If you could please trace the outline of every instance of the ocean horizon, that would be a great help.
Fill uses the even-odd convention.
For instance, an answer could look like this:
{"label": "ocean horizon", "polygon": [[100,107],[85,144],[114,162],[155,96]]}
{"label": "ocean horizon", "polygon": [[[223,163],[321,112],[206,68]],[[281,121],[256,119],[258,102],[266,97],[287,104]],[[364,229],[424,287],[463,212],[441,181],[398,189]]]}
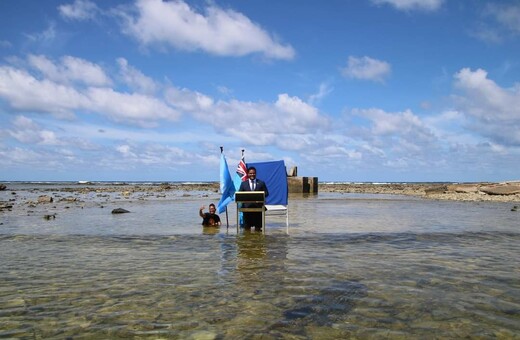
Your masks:
{"label": "ocean horizon", "polygon": [[[182,184],[186,185],[193,184],[210,184],[219,183],[219,180],[210,180],[190,181],[176,180],[154,181],[123,181],[125,180],[117,181],[94,181],[80,180],[76,181],[72,180],[71,181],[67,180],[62,181],[58,180],[47,181],[43,180],[0,180],[0,183],[9,184],[9,183],[18,184],[47,184],[51,185],[60,184],[91,185],[149,185],[172,184]],[[471,182],[449,181],[391,181],[329,181],[326,180],[317,182],[320,184],[374,184],[378,185],[391,184],[461,184],[465,183],[469,184],[474,183],[482,183],[480,182]]]}

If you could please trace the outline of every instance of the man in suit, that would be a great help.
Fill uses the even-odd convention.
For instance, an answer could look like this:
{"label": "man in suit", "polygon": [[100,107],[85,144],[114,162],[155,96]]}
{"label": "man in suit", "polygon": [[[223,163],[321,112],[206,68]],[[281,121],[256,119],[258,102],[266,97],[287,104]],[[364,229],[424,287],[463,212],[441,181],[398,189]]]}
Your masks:
{"label": "man in suit", "polygon": [[[256,178],[256,168],[251,166],[248,170],[248,180],[241,182],[240,186],[239,191],[264,191],[266,199],[269,194],[267,187],[264,181]],[[261,230],[263,221],[262,220],[262,212],[248,212],[244,214],[244,224],[246,229],[250,229],[251,227],[255,227],[255,230]],[[252,203],[246,207],[256,207],[256,204]]]}

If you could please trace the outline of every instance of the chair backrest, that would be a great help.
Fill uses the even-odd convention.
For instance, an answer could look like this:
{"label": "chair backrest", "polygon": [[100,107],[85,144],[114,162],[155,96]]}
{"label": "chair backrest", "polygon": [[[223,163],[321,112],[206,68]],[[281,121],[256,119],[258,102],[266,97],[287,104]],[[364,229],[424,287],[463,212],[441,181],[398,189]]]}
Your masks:
{"label": "chair backrest", "polygon": [[280,160],[280,161],[259,162],[251,163],[247,163],[247,167],[255,166],[257,173],[257,178],[265,182],[269,192],[269,195],[266,199],[266,205],[288,205],[288,186],[286,169],[284,161]]}

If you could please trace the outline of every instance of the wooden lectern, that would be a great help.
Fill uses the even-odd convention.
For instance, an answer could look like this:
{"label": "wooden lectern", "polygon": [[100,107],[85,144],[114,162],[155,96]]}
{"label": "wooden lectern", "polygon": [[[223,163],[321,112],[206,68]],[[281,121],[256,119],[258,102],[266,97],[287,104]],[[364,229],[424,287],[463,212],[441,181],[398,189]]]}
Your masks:
{"label": "wooden lectern", "polygon": [[235,193],[235,201],[237,204],[237,233],[239,230],[240,225],[239,216],[239,212],[247,213],[250,212],[261,212],[262,216],[262,229],[265,234],[265,191],[239,191]]}

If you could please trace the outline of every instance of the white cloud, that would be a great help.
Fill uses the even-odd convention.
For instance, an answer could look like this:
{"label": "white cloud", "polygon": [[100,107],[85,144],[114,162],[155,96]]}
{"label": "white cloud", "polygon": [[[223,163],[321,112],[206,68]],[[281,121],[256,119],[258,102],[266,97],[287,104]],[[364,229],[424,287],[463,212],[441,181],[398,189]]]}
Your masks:
{"label": "white cloud", "polygon": [[59,63],[55,63],[46,57],[41,55],[29,55],[28,60],[29,64],[36,69],[41,72],[43,76],[55,82],[60,83],[79,82],[87,85],[98,86],[107,86],[112,84],[110,78],[108,77],[100,66],[80,58],[76,58],[71,56],[65,56],[61,58]]}
{"label": "white cloud", "polygon": [[486,42],[495,44],[503,42],[509,38],[516,38],[520,33],[520,4],[510,4],[488,3],[482,12],[482,20],[476,23],[474,30],[469,34]]}
{"label": "white cloud", "polygon": [[296,53],[290,45],[283,45],[279,43],[258,25],[242,14],[230,9],[225,10],[213,4],[206,8],[204,13],[198,13],[184,1],[138,0],[136,6],[138,14],[136,18],[129,12],[119,12],[120,16],[125,19],[125,32],[135,38],[144,45],[172,46],[177,49],[191,51],[202,50],[216,55],[227,56],[242,56],[255,53],[259,53],[269,58],[280,59],[292,59]]}
{"label": "white cloud", "polygon": [[491,16],[504,28],[514,34],[520,34],[520,4],[509,4],[507,5],[503,4],[491,3],[487,5],[486,13]]}
{"label": "white cloud", "polygon": [[391,72],[391,67],[389,63],[375,59],[365,56],[360,58],[349,56],[347,66],[341,70],[343,76],[348,78],[352,78],[372,81],[383,82],[385,78],[389,76]]}
{"label": "white cloud", "polygon": [[218,130],[239,138],[243,141],[255,145],[261,145],[276,144],[281,136],[290,136],[296,134],[314,134],[328,127],[328,120],[318,112],[316,108],[306,103],[297,97],[291,97],[286,94],[280,94],[276,102],[272,103],[264,103],[244,102],[233,100],[227,102],[219,101],[210,109],[213,116],[208,120],[206,116],[199,116],[198,119],[210,122]]}
{"label": "white cloud", "polygon": [[32,119],[22,115],[14,117],[11,126],[5,126],[4,130],[0,130],[1,135],[8,135],[21,143],[36,146],[49,146],[53,147],[58,146],[65,146],[75,148],[82,150],[95,150],[100,148],[98,145],[94,144],[82,134],[74,134],[59,128],[52,128],[52,130],[47,127],[43,127]]}
{"label": "white cloud", "polygon": [[312,105],[318,103],[324,98],[329,95],[333,91],[333,87],[331,87],[329,83],[321,83],[319,87],[319,88],[318,92],[310,96],[308,102]]}
{"label": "white cloud", "polygon": [[389,4],[393,6],[399,10],[417,10],[434,11],[440,8],[445,0],[372,0],[373,3],[378,4]]}
{"label": "white cloud", "polygon": [[390,136],[392,135],[407,139],[413,142],[423,143],[424,142],[432,142],[435,138],[432,132],[419,117],[409,110],[396,113],[389,113],[379,109],[369,109],[367,110],[358,110],[357,114],[370,120],[372,124],[372,134],[380,136]]}
{"label": "white cloud", "polygon": [[503,41],[503,37],[497,30],[494,26],[492,27],[489,26],[484,24],[479,24],[479,26],[473,31],[469,33],[472,36],[481,40],[489,43],[496,44],[500,43]]}
{"label": "white cloud", "polygon": [[51,152],[44,153],[30,149],[26,149],[18,147],[7,149],[0,149],[0,157],[2,158],[3,164],[5,167],[11,166],[22,165],[26,167],[31,166],[39,167],[45,164],[45,168],[49,169],[49,164],[56,160],[62,158],[57,153]]}
{"label": "white cloud", "polygon": [[193,113],[200,112],[206,112],[212,107],[213,103],[213,99],[203,94],[198,92],[185,89],[180,89],[173,87],[171,87],[166,90],[166,94],[165,96],[168,103],[174,107],[184,111],[193,112]]}
{"label": "white cloud", "polygon": [[65,143],[59,139],[53,131],[43,129],[31,119],[24,116],[17,116],[13,121],[12,128],[6,129],[8,134],[15,139],[20,142],[26,144],[34,144],[55,146],[60,145],[64,145]]}
{"label": "white cloud", "polygon": [[212,166],[218,164],[217,158],[205,159],[200,155],[194,154],[180,148],[173,146],[162,145],[153,143],[145,143],[139,144],[132,142],[131,143],[118,145],[114,150],[122,156],[123,156],[123,160],[117,160],[119,166],[124,167],[130,164],[134,167],[144,165],[148,167],[161,168],[177,168],[195,163],[203,164],[208,163],[212,165]]}
{"label": "white cloud", "polygon": [[454,97],[460,111],[464,113],[468,118],[473,120],[473,124],[472,128],[475,132],[487,137],[496,142],[507,145],[520,145],[520,84],[517,84],[511,88],[507,89],[500,87],[492,80],[488,79],[487,71],[480,69],[473,71],[468,68],[464,68],[454,75],[456,88],[460,90],[462,94]]}
{"label": "white cloud", "polygon": [[120,75],[126,85],[139,92],[150,94],[156,92],[159,87],[154,80],[149,77],[145,76],[142,72],[129,65],[127,60],[123,58],[118,58],[117,62],[120,68]]}
{"label": "white cloud", "polygon": [[71,4],[61,5],[57,7],[60,15],[66,19],[83,21],[84,20],[94,19],[99,10],[97,6],[94,2],[87,0],[76,0]]}
{"label": "white cloud", "polygon": [[[169,105],[177,109],[190,114],[196,119],[207,126],[212,126],[222,134],[237,137],[244,142],[256,145],[266,145],[272,143],[276,144],[282,136],[289,136],[310,134],[314,134],[321,129],[328,128],[328,119],[320,114],[318,109],[297,97],[291,97],[287,94],[280,94],[275,102],[271,103],[261,102],[247,102],[234,100],[226,101],[221,100],[216,102],[210,97],[195,91],[170,87],[166,92],[166,99]],[[292,148],[296,145],[304,145],[304,143],[292,143]],[[280,146],[286,144],[282,142]]]}
{"label": "white cloud", "polygon": [[180,113],[156,98],[140,94],[130,94],[118,92],[108,88],[89,88],[86,94],[90,100],[89,106],[85,108],[96,112],[100,112],[109,117],[115,121],[130,124],[137,124],[143,127],[154,127],[158,126],[158,121],[163,120],[175,121],[180,117]]}
{"label": "white cloud", "polygon": [[0,98],[4,99],[14,108],[21,110],[52,113],[63,117],[72,115],[74,109],[88,106],[88,98],[71,87],[63,85],[47,80],[39,80],[24,70],[16,69],[8,66],[0,67]]}
{"label": "white cloud", "polygon": [[29,40],[42,46],[45,46],[49,44],[54,41],[57,35],[54,22],[51,22],[48,27],[48,28],[41,32],[37,33],[28,34],[24,34],[25,37]]}
{"label": "white cloud", "polygon": [[131,151],[131,147],[128,145],[120,145],[116,147],[116,151],[118,151],[119,152],[125,156],[135,157],[135,153],[134,155]]}
{"label": "white cloud", "polygon": [[62,58],[64,65],[61,69],[45,57],[30,56],[29,61],[34,66],[47,78],[39,79],[27,71],[7,66],[0,66],[0,96],[12,107],[20,110],[50,113],[62,118],[71,118],[78,111],[84,111],[98,114],[109,118],[115,121],[147,127],[157,126],[159,120],[175,121],[180,117],[180,113],[158,98],[144,94],[119,92],[107,87],[90,86],[86,88],[78,88],[68,82],[81,79],[89,85],[94,84],[105,84],[110,80],[102,71],[100,67],[77,58],[67,57]]}

